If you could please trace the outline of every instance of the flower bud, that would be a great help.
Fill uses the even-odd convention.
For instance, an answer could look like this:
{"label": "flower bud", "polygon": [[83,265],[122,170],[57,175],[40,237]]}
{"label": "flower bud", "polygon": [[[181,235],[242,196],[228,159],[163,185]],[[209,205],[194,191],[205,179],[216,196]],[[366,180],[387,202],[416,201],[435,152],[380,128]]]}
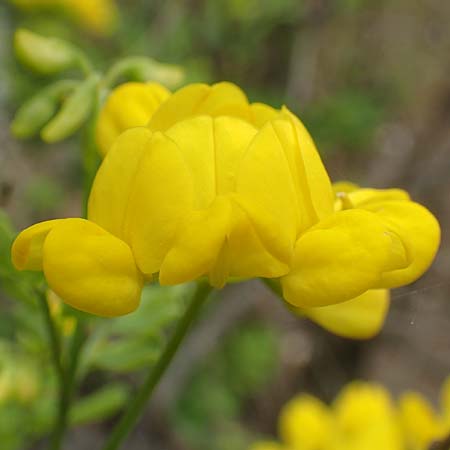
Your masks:
{"label": "flower bud", "polygon": [[63,104],[60,110],[52,120],[42,129],[41,136],[44,141],[51,143],[60,141],[71,135],[79,129],[91,112],[95,99],[99,79],[98,75],[92,75],[80,84],[76,88]]}
{"label": "flower bud", "polygon": [[153,81],[161,84],[169,88],[177,87],[182,82],[185,77],[185,71],[181,66],[170,64],[161,63],[153,59],[145,57],[130,57],[120,61],[115,65],[111,69],[107,76],[110,85],[115,84],[120,78],[126,78],[135,81],[145,82],[146,81]]}
{"label": "flower bud", "polygon": [[32,70],[42,74],[53,74],[64,70],[74,66],[79,62],[79,51],[69,43],[61,39],[44,37],[25,29],[20,29],[15,32],[14,43],[16,54],[21,62]]}
{"label": "flower bud", "polygon": [[26,139],[35,136],[48,122],[55,114],[58,108],[61,98],[73,89],[77,82],[70,80],[61,80],[51,85],[39,92],[21,106],[17,112],[11,125],[12,133],[18,138]]}

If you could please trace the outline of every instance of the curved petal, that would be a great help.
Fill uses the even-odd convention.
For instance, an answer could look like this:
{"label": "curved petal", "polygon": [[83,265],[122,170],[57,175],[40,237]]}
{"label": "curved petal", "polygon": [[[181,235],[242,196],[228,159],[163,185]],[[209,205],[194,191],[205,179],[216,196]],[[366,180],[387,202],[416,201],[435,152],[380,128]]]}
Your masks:
{"label": "curved petal", "polygon": [[236,173],[243,155],[251,141],[257,132],[255,128],[240,119],[229,117],[214,118],[203,115],[181,121],[165,132],[166,136],[176,143],[191,173],[194,184],[196,197],[196,208],[201,209],[209,207],[216,196],[235,191]]}
{"label": "curved petal", "polygon": [[170,139],[157,131],[145,145],[145,149],[139,163],[139,168],[133,180],[133,187],[129,197],[124,231],[126,238],[132,249],[138,266],[144,274],[149,275],[159,271],[162,262],[171,246],[180,222],[194,207],[194,192],[192,175],[178,146]]}
{"label": "curved petal", "polygon": [[127,129],[146,125],[161,103],[165,101],[171,94],[164,86],[154,82],[148,83],[129,82],[121,85],[116,88],[111,92],[102,108],[97,121],[96,130],[96,141],[102,155],[106,155],[114,141],[121,133]]}
{"label": "curved petal", "polygon": [[291,169],[282,144],[279,139],[271,121],[263,127],[254,138],[242,160],[236,183],[236,191],[240,204],[251,218],[257,232],[271,253],[284,260],[289,260],[297,236],[298,224],[300,220],[300,206],[296,194],[296,187],[291,173]]}
{"label": "curved petal", "polygon": [[141,162],[147,149],[147,145],[153,134],[144,127],[127,130],[119,136],[103,161],[96,175],[90,194],[88,208],[88,218],[119,238],[125,240],[126,236],[125,231],[126,215],[128,210],[130,198],[134,188],[136,175],[141,169]]}
{"label": "curved petal", "polygon": [[328,306],[312,308],[295,308],[294,311],[306,316],[324,328],[335,334],[345,337],[357,339],[365,339],[370,338],[377,334],[381,329],[384,323],[389,307],[389,291],[384,289],[379,289],[367,291],[355,298],[342,303]]}
{"label": "curved petal", "polygon": [[[314,223],[330,214],[334,211],[334,194],[328,174],[325,168],[312,138],[308,131],[301,121],[284,106],[282,112],[284,117],[290,122],[292,129],[292,137],[285,133],[285,137],[289,136],[289,141],[286,142],[285,149],[293,167],[295,167],[296,177],[296,182],[300,188],[299,190],[304,193],[301,197],[301,203],[305,203],[310,217],[310,222]],[[282,134],[278,133],[279,138],[282,139]],[[304,226],[308,227],[308,222]]]}
{"label": "curved petal", "polygon": [[107,317],[122,315],[129,313],[136,309],[139,304],[143,282],[143,278],[136,266],[131,250],[128,245],[92,222],[82,219],[67,219],[62,221],[49,232],[44,242],[43,249],[43,270],[50,287],[57,295],[67,303],[77,309],[94,314]]}
{"label": "curved petal", "polygon": [[41,222],[33,225],[20,232],[13,243],[11,250],[11,255],[13,264],[17,270],[29,270],[38,271],[42,270],[42,254],[44,242],[48,234],[54,227],[69,219],[58,219]]}
{"label": "curved petal", "polygon": [[428,269],[436,255],[440,241],[440,227],[435,217],[424,207],[414,202],[396,201],[385,201],[371,205],[366,205],[365,209],[372,211],[390,226],[400,238],[408,253],[411,263],[405,268],[384,272],[377,287],[391,288],[400,286],[411,283],[416,280]]}
{"label": "curved petal", "polygon": [[232,83],[222,82],[210,86],[203,84],[191,84],[175,92],[156,112],[148,124],[149,128],[155,131],[165,131],[176,123],[191,117],[198,115],[208,115],[214,117],[225,115],[229,115],[242,118],[248,121],[249,117],[248,101],[242,90]]}
{"label": "curved petal", "polygon": [[[209,273],[213,269],[230,228],[232,210],[229,200],[223,197],[218,197],[211,206],[204,210],[194,210],[180,221],[179,230],[173,243],[162,263],[159,276],[160,284],[165,285],[172,285],[194,280]],[[227,276],[225,273],[217,283],[220,288]]]}
{"label": "curved petal", "polygon": [[399,412],[401,424],[411,446],[415,448],[427,448],[431,443],[444,437],[448,431],[447,428],[435,411],[432,406],[421,394],[414,392],[406,392],[401,397],[399,401]]}
{"label": "curved petal", "polygon": [[276,118],[280,113],[280,111],[272,107],[262,103],[251,103],[250,106],[250,119],[252,123],[258,128],[262,128],[267,122]]}
{"label": "curved petal", "polygon": [[282,409],[279,419],[279,433],[282,440],[291,449],[301,448],[309,449],[328,448],[333,437],[333,421],[330,409],[326,405],[316,398],[309,395],[301,395],[288,402]]}
{"label": "curved petal", "polygon": [[358,296],[377,285],[380,280],[382,272],[393,264],[392,259],[393,246],[398,240],[375,214],[362,210],[347,210],[335,213],[322,221],[299,238],[296,244],[291,272],[281,279],[284,298],[294,306],[305,307],[325,306],[346,301]]}

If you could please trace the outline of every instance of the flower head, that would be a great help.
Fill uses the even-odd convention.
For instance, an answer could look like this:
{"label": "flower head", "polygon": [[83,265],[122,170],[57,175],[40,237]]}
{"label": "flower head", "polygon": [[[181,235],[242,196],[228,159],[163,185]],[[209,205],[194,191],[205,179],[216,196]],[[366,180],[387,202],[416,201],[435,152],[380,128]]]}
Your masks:
{"label": "flower head", "polygon": [[[161,284],[170,285],[207,277],[213,286],[220,288],[231,278],[279,278],[285,300],[309,316],[309,308],[349,303],[364,305],[357,314],[364,314],[368,307],[385,313],[388,296],[379,292],[380,303],[376,305],[369,290],[398,286],[413,281],[424,272],[433,259],[439,240],[439,228],[435,219],[425,208],[410,201],[405,193],[357,189],[335,197],[329,178],[311,137],[300,120],[285,108],[279,111],[265,105],[249,103],[244,93],[230,82],[210,86],[200,84],[188,85],[163,99],[158,98],[134,124],[148,116],[149,125],[127,129],[114,140],[98,172],[90,195],[88,221],[70,219],[46,222],[27,229],[19,235],[13,248],[13,259],[17,267],[23,269],[43,269],[51,288],[64,300],[76,307],[102,315],[124,314],[137,306],[143,279],[158,278]],[[131,122],[118,127],[104,125],[117,123],[110,105],[135,86],[125,85],[110,98],[101,117],[99,127],[111,131],[109,141]],[[123,104],[135,105],[139,96],[124,96]],[[319,312],[313,320],[326,322]],[[339,318],[340,312],[335,308],[329,313]],[[141,84],[138,89],[155,89]]]}

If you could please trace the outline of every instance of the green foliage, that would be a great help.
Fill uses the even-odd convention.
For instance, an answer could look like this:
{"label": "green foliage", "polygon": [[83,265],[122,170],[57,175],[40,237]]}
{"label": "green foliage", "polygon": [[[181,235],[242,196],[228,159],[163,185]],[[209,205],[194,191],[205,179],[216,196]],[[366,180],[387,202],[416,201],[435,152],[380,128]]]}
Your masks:
{"label": "green foliage", "polygon": [[384,110],[383,106],[377,98],[368,93],[357,91],[340,91],[334,95],[323,99],[314,104],[303,116],[312,134],[320,147],[326,150],[334,150],[338,148],[351,151],[358,150],[364,150],[371,141],[375,130],[381,121]]}
{"label": "green foliage", "polygon": [[156,361],[165,342],[165,329],[180,317],[184,310],[184,296],[191,290],[191,286],[163,287],[147,286],[143,292],[140,308],[131,314],[114,319],[98,320],[91,339],[88,343],[83,363],[84,371],[88,368],[123,373],[134,371],[150,365]]}
{"label": "green foliage", "polygon": [[64,197],[63,193],[61,191],[61,187],[51,178],[43,176],[39,176],[31,179],[26,186],[23,199],[26,203],[30,210],[40,215],[47,215],[58,208],[63,203]]}
{"label": "green foliage", "polygon": [[15,237],[16,233],[12,225],[8,216],[0,208],[0,289],[11,296],[13,298],[28,302],[30,301],[31,293],[33,288],[42,278],[42,274],[30,273],[21,273],[16,270],[12,264],[10,251],[12,243]]}
{"label": "green foliage", "polygon": [[[184,391],[173,413],[174,426],[188,443],[194,448],[201,450],[233,450],[244,449],[248,442],[248,435],[238,424],[240,412],[245,401],[260,392],[273,378],[277,368],[278,358],[278,341],[276,332],[260,323],[244,323],[234,330],[225,340],[222,346],[215,351],[194,375]],[[231,429],[233,439],[229,439]]]}
{"label": "green foliage", "polygon": [[78,425],[99,422],[108,418],[117,413],[125,404],[129,397],[129,389],[126,384],[120,383],[112,383],[79,400],[73,407],[71,411],[69,420],[74,425]]}

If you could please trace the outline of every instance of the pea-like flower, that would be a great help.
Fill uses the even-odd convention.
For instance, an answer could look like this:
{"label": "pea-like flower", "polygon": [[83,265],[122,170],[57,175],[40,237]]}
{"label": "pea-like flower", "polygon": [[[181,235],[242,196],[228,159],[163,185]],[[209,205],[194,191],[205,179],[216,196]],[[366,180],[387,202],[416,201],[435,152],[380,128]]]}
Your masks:
{"label": "pea-like flower", "polygon": [[398,400],[393,399],[389,392],[381,385],[373,383],[354,381],[345,386],[329,406],[319,399],[307,394],[301,394],[292,399],[282,408],[278,422],[279,441],[260,441],[250,446],[251,450],[376,450],[380,449],[395,450],[429,450],[434,443],[446,440],[450,432],[450,378],[446,379],[442,388],[440,411],[436,411],[427,399],[417,392],[411,391],[402,394]]}
{"label": "pea-like flower", "polygon": [[[210,86],[199,84],[190,85],[170,95],[150,115],[148,126],[129,129],[120,134],[109,149],[95,179],[89,201],[88,219],[63,219],[40,223],[25,230],[17,238],[12,248],[13,261],[18,269],[43,270],[50,287],[66,302],[79,309],[106,316],[125,314],[137,308],[143,281],[157,278],[162,285],[172,285],[207,277],[212,286],[220,288],[230,279],[267,278],[279,283],[286,302],[321,323],[321,312],[314,316],[310,310],[325,307],[338,317],[340,305],[364,304],[363,311],[371,301],[351,300],[372,291],[400,286],[414,281],[428,268],[438,247],[439,227],[433,216],[423,207],[410,201],[405,192],[355,189],[335,197],[329,178],[311,137],[300,120],[285,108],[279,111],[263,104],[250,104],[242,91],[230,82]],[[386,310],[387,297],[383,291],[377,291],[385,300],[380,302]]]}

